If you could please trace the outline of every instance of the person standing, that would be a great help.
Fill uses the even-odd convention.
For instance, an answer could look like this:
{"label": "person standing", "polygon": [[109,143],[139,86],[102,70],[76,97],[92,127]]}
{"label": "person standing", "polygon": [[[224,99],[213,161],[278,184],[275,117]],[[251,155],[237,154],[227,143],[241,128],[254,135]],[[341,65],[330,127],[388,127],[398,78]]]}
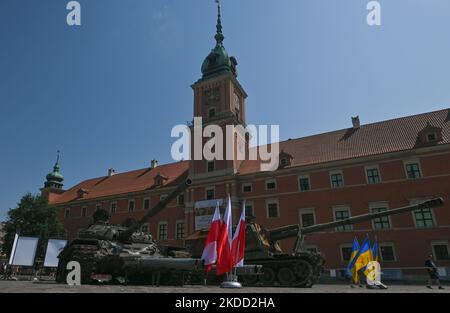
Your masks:
{"label": "person standing", "polygon": [[425,261],[425,265],[429,274],[429,278],[427,288],[432,289],[433,289],[432,286],[431,287],[433,281],[436,281],[439,289],[444,289],[441,284],[437,267],[433,261],[433,256],[434,255],[430,254],[428,259]]}

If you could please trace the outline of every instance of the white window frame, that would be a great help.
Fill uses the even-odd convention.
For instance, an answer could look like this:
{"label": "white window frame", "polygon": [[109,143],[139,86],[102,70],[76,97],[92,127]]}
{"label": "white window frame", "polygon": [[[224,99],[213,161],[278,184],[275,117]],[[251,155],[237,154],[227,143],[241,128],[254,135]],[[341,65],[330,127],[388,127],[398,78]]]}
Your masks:
{"label": "white window frame", "polygon": [[[333,219],[334,221],[338,221],[336,218],[336,211],[344,211],[344,210],[349,212],[349,218],[352,217],[350,205],[336,205],[332,207],[333,213]],[[353,231],[353,225],[347,225],[343,226],[340,227],[344,227],[348,226],[351,228],[348,230],[338,230],[338,227],[335,227],[335,231],[338,232],[348,232]]]}
{"label": "white window frame", "polygon": [[[149,210],[151,209],[151,201],[150,197],[145,197],[144,199],[143,197],[142,206],[142,210]],[[148,200],[149,202],[149,208],[147,209],[145,207],[145,201]]]}
{"label": "white window frame", "polygon": [[[110,214],[115,214],[117,211],[117,203],[118,205],[117,201],[112,201],[110,204],[110,209],[109,207]],[[114,213],[113,211],[113,203],[115,206]]]}
{"label": "white window frame", "polygon": [[[433,226],[424,227],[420,226],[420,228],[417,224],[415,213],[415,210],[411,211],[411,213],[413,220],[415,228],[420,229],[430,229],[434,228],[438,226],[433,208],[429,208],[429,209],[431,213],[433,224]],[[420,203],[432,199],[430,198],[419,198],[415,199],[410,199],[409,201],[410,205],[412,205]]]}
{"label": "white window frame", "polygon": [[[372,212],[373,209],[382,208],[386,208],[388,212],[390,210],[388,201],[378,201],[376,202],[370,202],[369,205],[369,210],[371,214]],[[372,229],[378,231],[392,230],[393,226],[390,214],[389,216],[387,216],[389,223],[390,227],[386,229],[381,229],[375,228],[375,222],[373,218],[371,222],[372,224]]]}
{"label": "white window frame", "polygon": [[315,212],[315,208],[300,208],[299,210],[298,208],[299,216],[299,223],[302,227],[306,227],[303,225],[302,214],[313,214],[313,220],[314,224],[312,225],[316,225],[317,223],[316,215]]}
{"label": "white window frame", "polygon": [[[376,185],[382,183],[382,178],[380,169],[378,165],[373,165],[371,166],[367,166],[364,168],[366,180],[366,184],[369,185]],[[378,171],[379,182],[377,183],[370,183],[369,181],[368,170],[372,170],[375,169]]]}
{"label": "white window frame", "polygon": [[[379,251],[378,251],[380,256],[380,260],[384,262],[397,262],[397,256],[395,246],[396,245],[392,242],[383,242],[379,243],[379,248],[378,246]],[[394,260],[385,260],[382,254],[382,250],[380,249],[383,247],[391,247],[393,252]]]}
{"label": "white window frame", "polygon": [[[269,219],[273,219],[280,218],[281,212],[280,214],[280,209],[279,200],[277,199],[268,199],[265,201],[266,207],[266,218]],[[277,205],[277,216],[275,217],[270,217],[269,214],[269,204],[273,204],[276,203]]]}
{"label": "white window frame", "polygon": [[[256,216],[255,210],[254,203],[253,201],[246,201],[246,206],[250,206],[252,207],[253,215]],[[246,211],[246,215],[248,215],[247,213],[247,209]]]}
{"label": "white window frame", "polygon": [[[251,183],[245,183],[243,184],[242,185],[242,193],[249,193],[253,192],[253,184]],[[248,187],[249,185],[251,190],[249,191],[244,191],[244,187]]]}
{"label": "white window frame", "polygon": [[147,227],[148,227],[148,233],[146,234],[151,234],[150,224],[148,223],[146,223],[142,225],[141,228],[141,232],[143,232],[142,228]]}
{"label": "white window frame", "polygon": [[71,216],[71,208],[65,208],[64,213],[64,219],[69,219]]}
{"label": "white window frame", "polygon": [[[274,178],[270,179],[265,180],[265,190],[269,191],[276,190],[277,190],[277,180]],[[273,189],[269,189],[268,186],[269,183],[275,183],[275,187]]]}
{"label": "white window frame", "polygon": [[443,261],[445,262],[450,260],[445,260],[437,259],[437,258],[434,247],[437,245],[443,245],[447,246],[447,250],[450,255],[450,248],[449,241],[443,240],[439,241],[432,241],[431,243],[431,247],[434,259],[437,261]]}
{"label": "white window frame", "polygon": [[[87,214],[88,210],[87,206],[82,206],[81,209],[80,213],[80,217],[85,218],[83,217],[87,217],[88,213]],[[83,214],[83,210],[84,212],[86,214]]]}
{"label": "white window frame", "polygon": [[[159,221],[157,227],[158,227],[157,230],[157,240],[167,240],[169,239],[169,235],[168,233],[169,227],[167,226],[169,226],[167,221]],[[166,238],[162,239],[160,237],[160,227],[161,225],[165,225],[166,227]]]}
{"label": "white window frame", "polygon": [[[185,226],[186,228],[185,220],[179,219],[181,220],[176,220],[175,225],[175,239],[178,240],[183,240],[186,236],[186,232],[185,234],[186,229]],[[181,238],[176,237],[178,236],[178,226],[179,224],[183,224],[184,226],[183,237]]]}
{"label": "white window frame", "polygon": [[[332,189],[336,189],[345,187],[345,180],[343,172],[343,170],[334,170],[329,172],[329,176],[330,186]],[[342,186],[337,187],[333,186],[332,175],[336,175],[334,174],[341,174],[342,180]]]}
{"label": "white window frame", "polygon": [[[403,161],[403,165],[405,176],[407,180],[415,180],[423,178],[423,173],[421,165],[420,159],[409,159]],[[419,169],[420,173],[420,176],[416,178],[409,178],[408,176],[407,165],[411,165],[412,164],[418,164]]]}
{"label": "white window frame", "polygon": [[[301,192],[308,192],[312,190],[311,179],[310,180],[310,175],[299,175],[297,178],[298,190]],[[307,179],[309,184],[309,190],[301,190],[300,178],[301,179]]]}
{"label": "white window frame", "polygon": [[[130,213],[135,212],[136,210],[136,203],[135,199],[129,199],[127,205],[127,212]],[[133,209],[134,210],[130,211],[130,204],[131,202],[135,203],[133,205]]]}
{"label": "white window frame", "polygon": [[209,193],[207,192],[212,190],[214,195],[212,199],[216,199],[216,193],[215,186],[210,186],[212,187],[205,187],[205,191],[203,192],[205,192],[204,197],[205,200],[208,199],[207,194]]}

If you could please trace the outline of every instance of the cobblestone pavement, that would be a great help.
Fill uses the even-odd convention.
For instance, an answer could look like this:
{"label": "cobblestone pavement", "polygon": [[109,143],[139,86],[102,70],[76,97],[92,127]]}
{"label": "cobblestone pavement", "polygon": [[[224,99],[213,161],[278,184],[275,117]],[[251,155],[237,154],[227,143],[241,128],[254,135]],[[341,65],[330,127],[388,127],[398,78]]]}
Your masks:
{"label": "cobblestone pavement", "polygon": [[[223,293],[225,290],[215,286],[196,286],[174,287],[163,286],[159,287],[145,286],[126,286],[114,285],[110,286],[106,285],[101,286],[95,285],[86,285],[75,287],[49,282],[15,281],[0,281],[0,293],[18,293],[22,292],[29,293],[153,293],[157,292],[164,293]],[[245,287],[231,292],[240,293],[312,293],[316,292],[323,293],[389,293],[450,293],[450,287],[447,286],[445,290],[438,290],[436,286],[431,290],[423,286],[413,285],[391,285],[388,290],[369,290],[365,288],[351,288],[347,285],[316,285],[309,289],[291,288]]]}

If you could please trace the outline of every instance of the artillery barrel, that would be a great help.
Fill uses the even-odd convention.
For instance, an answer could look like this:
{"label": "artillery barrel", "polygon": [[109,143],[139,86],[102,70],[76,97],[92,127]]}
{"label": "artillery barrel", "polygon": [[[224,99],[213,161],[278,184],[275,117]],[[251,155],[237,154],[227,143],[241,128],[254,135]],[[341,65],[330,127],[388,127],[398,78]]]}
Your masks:
{"label": "artillery barrel", "polygon": [[138,221],[125,231],[120,234],[119,241],[127,241],[131,236],[135,232],[140,229],[142,225],[146,223],[146,221],[157,214],[161,211],[173,200],[179,195],[185,191],[192,183],[191,179],[188,178],[164,199],[160,201],[146,214]]}
{"label": "artillery barrel", "polygon": [[131,258],[124,257],[124,267],[129,271],[137,270],[142,271],[146,271],[159,270],[163,269],[170,270],[193,271],[200,270],[203,268],[203,264],[200,259],[186,258],[157,258],[150,256],[142,256],[138,258],[129,257]]}
{"label": "artillery barrel", "polygon": [[298,225],[291,225],[270,230],[269,235],[270,239],[274,241],[296,237],[300,231],[302,235],[318,232],[341,226],[357,224],[358,223],[383,217],[407,212],[419,209],[439,207],[444,205],[444,200],[441,198],[436,198],[424,202],[395,209],[379,212],[360,215],[341,220],[328,223],[314,225],[302,228]]}

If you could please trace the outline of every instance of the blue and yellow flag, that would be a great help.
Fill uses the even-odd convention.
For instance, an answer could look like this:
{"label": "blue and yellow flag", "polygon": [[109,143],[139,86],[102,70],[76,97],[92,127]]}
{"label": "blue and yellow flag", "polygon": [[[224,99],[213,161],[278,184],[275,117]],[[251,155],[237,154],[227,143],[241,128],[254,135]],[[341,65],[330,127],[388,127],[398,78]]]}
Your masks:
{"label": "blue and yellow flag", "polygon": [[358,271],[365,268],[369,262],[373,260],[372,254],[372,250],[370,246],[370,240],[368,236],[367,236],[360,248],[360,249],[356,257],[355,266],[356,271]]}
{"label": "blue and yellow flag", "polygon": [[373,261],[377,261],[377,263],[379,258],[378,251],[378,244],[376,238],[372,247],[372,255]]}
{"label": "blue and yellow flag", "polygon": [[357,238],[355,236],[352,248],[352,252],[350,258],[349,263],[347,267],[347,272],[352,278],[354,283],[357,284],[359,283],[359,278],[355,267],[356,257],[358,253],[360,248],[359,245]]}

